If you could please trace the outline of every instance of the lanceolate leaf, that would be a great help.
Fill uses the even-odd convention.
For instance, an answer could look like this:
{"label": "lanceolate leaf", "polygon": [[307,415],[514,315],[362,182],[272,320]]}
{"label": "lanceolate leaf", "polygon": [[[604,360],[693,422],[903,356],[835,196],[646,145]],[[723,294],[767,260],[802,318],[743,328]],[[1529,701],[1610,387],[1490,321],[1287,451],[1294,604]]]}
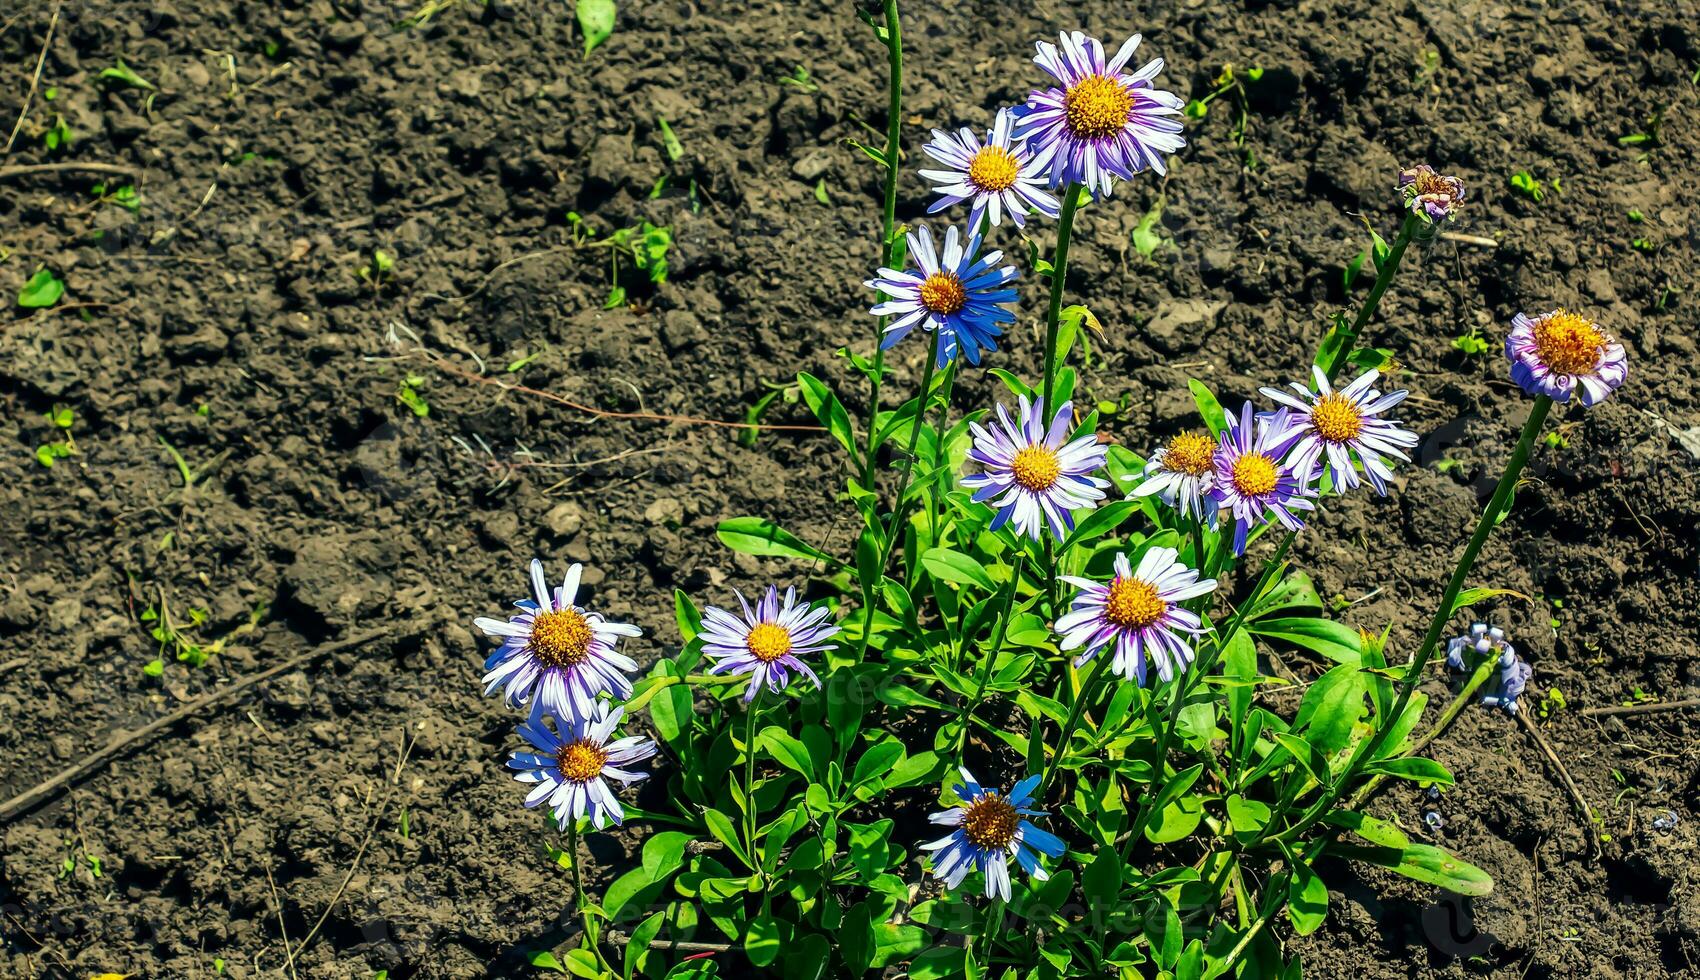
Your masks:
{"label": "lanceolate leaf", "polygon": [[1188,385],[1200,414],[1213,436],[1220,437],[1226,426],[1226,413],[1216,397],[1204,383],[1195,379],[1188,379]]}
{"label": "lanceolate leaf", "polygon": [[1334,846],[1330,850],[1339,856],[1373,863],[1415,880],[1440,887],[1466,897],[1484,897],[1492,893],[1492,878],[1483,871],[1440,848],[1424,844],[1412,844],[1405,848]]}
{"label": "lanceolate leaf", "polygon": [[591,52],[611,35],[615,26],[616,7],[615,0],[577,0],[576,15],[584,40],[584,52],[587,57]]}
{"label": "lanceolate leaf", "polygon": [[798,379],[804,399],[815,416],[849,455],[852,468],[860,469],[859,454],[853,426],[846,410],[832,391],[826,384],[808,373],[799,373]]}
{"label": "lanceolate leaf", "polygon": [[735,551],[762,557],[787,557],[826,563],[834,567],[842,567],[840,562],[806,543],[788,531],[765,519],[754,517],[737,517],[721,522],[716,531],[722,542]]}
{"label": "lanceolate leaf", "polygon": [[1339,663],[1357,665],[1361,660],[1361,639],[1356,630],[1334,621],[1313,617],[1287,617],[1256,620],[1247,623],[1246,628],[1260,635],[1281,639],[1314,651]]}

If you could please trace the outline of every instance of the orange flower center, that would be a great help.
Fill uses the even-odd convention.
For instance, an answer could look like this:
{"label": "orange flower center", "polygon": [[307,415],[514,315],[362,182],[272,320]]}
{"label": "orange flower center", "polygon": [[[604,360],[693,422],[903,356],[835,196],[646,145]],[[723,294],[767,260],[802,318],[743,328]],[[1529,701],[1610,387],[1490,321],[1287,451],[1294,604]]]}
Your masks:
{"label": "orange flower center", "polygon": [[1125,127],[1134,104],[1134,95],[1116,80],[1103,75],[1093,75],[1077,83],[1066,91],[1063,100],[1067,127],[1073,136],[1086,139],[1103,139],[1115,135]]}
{"label": "orange flower center", "polygon": [[952,273],[941,271],[932,274],[923,281],[919,291],[922,304],[930,311],[936,314],[952,314],[961,310],[966,304],[966,291],[960,279]]}
{"label": "orange flower center", "polygon": [[987,850],[1006,850],[1014,840],[1020,824],[1021,817],[1014,805],[997,792],[988,792],[967,805],[960,826],[968,840],[977,847]]}
{"label": "orange flower center", "polygon": [[1560,310],[1534,321],[1533,330],[1537,356],[1553,372],[1568,375],[1588,374],[1597,367],[1607,342],[1605,335],[1584,317],[1564,310]]}
{"label": "orange flower center", "polygon": [[791,636],[785,628],[772,623],[761,623],[752,628],[746,639],[746,646],[751,654],[764,663],[770,663],[790,653],[792,646]]}
{"label": "orange flower center", "polygon": [[1003,191],[1015,185],[1018,175],[1018,165],[1014,156],[1002,147],[988,145],[979,151],[971,162],[968,172],[968,181],[983,191]]}
{"label": "orange flower center", "polygon": [[1154,586],[1140,579],[1118,577],[1111,583],[1105,609],[1105,617],[1118,627],[1136,629],[1147,627],[1158,621],[1168,609],[1168,603],[1160,598]]}
{"label": "orange flower center", "polygon": [[601,747],[583,739],[564,744],[557,752],[556,757],[558,766],[563,777],[569,782],[582,783],[600,775],[607,762],[608,753]]}
{"label": "orange flower center", "polygon": [[539,613],[533,620],[528,648],[536,658],[549,667],[560,668],[575,666],[588,659],[593,638],[591,626],[584,616],[572,609]]}
{"label": "orange flower center", "polygon": [[1216,444],[1209,435],[1201,432],[1186,432],[1173,437],[1166,446],[1160,465],[1169,471],[1196,477],[1207,473],[1212,467]]}
{"label": "orange flower center", "polygon": [[1057,482],[1060,475],[1060,461],[1055,451],[1044,445],[1031,445],[1017,452],[1012,463],[1012,474],[1017,484],[1030,491],[1041,492],[1048,489]]}
{"label": "orange flower center", "polygon": [[1330,443],[1345,443],[1357,437],[1363,429],[1364,419],[1358,408],[1348,399],[1335,392],[1324,396],[1312,407],[1311,421],[1320,436]]}
{"label": "orange flower center", "polygon": [[1278,472],[1275,462],[1264,454],[1249,453],[1241,456],[1234,462],[1231,473],[1231,482],[1240,495],[1248,497],[1257,497],[1270,493],[1277,486]]}

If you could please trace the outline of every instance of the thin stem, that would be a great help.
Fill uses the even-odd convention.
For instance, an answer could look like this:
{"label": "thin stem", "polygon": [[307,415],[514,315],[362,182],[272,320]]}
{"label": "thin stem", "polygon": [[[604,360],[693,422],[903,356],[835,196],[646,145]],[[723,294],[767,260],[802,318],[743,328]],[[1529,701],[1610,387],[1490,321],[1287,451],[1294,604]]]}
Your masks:
{"label": "thin stem", "polygon": [[579,832],[576,818],[569,818],[568,828],[568,847],[569,863],[574,892],[575,905],[580,914],[583,927],[582,947],[591,951],[603,965],[607,965],[600,950],[596,920],[584,891],[579,855]]}
{"label": "thin stem", "polygon": [[[934,453],[931,459],[931,465],[935,473],[942,460],[945,437],[949,427],[951,395],[956,374],[956,361],[947,365],[940,387],[941,406],[934,432]],[[938,537],[940,514],[939,500],[929,487],[928,500],[928,534],[931,547],[941,546]]]}
{"label": "thin stem", "polygon": [[956,768],[961,767],[965,753],[969,721],[983,698],[992,670],[1005,642],[1020,577],[1019,565],[1011,564],[1010,569],[1010,578],[1004,590],[1003,601],[997,624],[997,631],[989,652],[983,658],[974,696],[965,704],[959,716],[959,731],[956,758]]}
{"label": "thin stem", "polygon": [[1078,205],[1080,187],[1079,183],[1069,182],[1065,188],[1058,222],[1057,241],[1052,264],[1049,305],[1047,313],[1043,373],[1043,407],[1046,423],[1055,412],[1052,402],[1055,388],[1056,352],[1069,249],[1074,220]]}
{"label": "thin stem", "polygon": [[1374,734],[1359,747],[1341,775],[1305,813],[1300,820],[1278,836],[1278,840],[1290,842],[1318,821],[1339,798],[1364,764],[1375,757],[1404,711],[1455,610],[1456,600],[1486,541],[1510,501],[1519,478],[1553,404],[1551,397],[1542,395],[1537,397],[1510,459],[1500,480],[1451,576],[1419,650],[1402,679],[1397,700]]}
{"label": "thin stem", "polygon": [[1067,752],[1070,741],[1083,713],[1095,697],[1107,673],[1107,665],[1112,659],[1112,651],[1105,649],[1098,653],[1093,671],[1076,698],[1062,731],[1055,751],[1044,772],[1035,799],[1044,801],[1048,790]]}
{"label": "thin stem", "polygon": [[759,693],[757,699],[751,701],[746,710],[745,741],[745,767],[744,782],[745,812],[744,816],[746,849],[752,863],[759,865],[756,837],[756,825],[757,821],[755,795],[755,726]]}
{"label": "thin stem", "polygon": [[914,472],[917,456],[919,436],[924,426],[931,398],[931,388],[936,368],[935,351],[928,350],[921,381],[917,407],[905,453],[905,462],[899,482],[893,510],[892,523],[887,529],[884,551],[887,558],[894,549],[907,511],[905,499]]}
{"label": "thin stem", "polygon": [[[896,0],[885,0],[884,7],[888,64],[888,128],[884,154],[887,168],[884,190],[882,260],[884,266],[891,267],[895,252],[895,215],[900,164],[902,63],[901,32]],[[863,480],[863,487],[873,491],[876,470],[875,457],[875,431],[880,406],[881,382],[884,366],[884,348],[882,344],[876,348],[873,363]],[[881,342],[888,318],[882,316],[879,321]]]}
{"label": "thin stem", "polygon": [[1396,272],[1421,220],[1413,214],[1408,213],[1385,259],[1379,265],[1376,279],[1369,295],[1359,309],[1352,325],[1341,333],[1339,346],[1335,351],[1329,364],[1323,366],[1327,377],[1331,383],[1346,362],[1357,338],[1378,307]]}
{"label": "thin stem", "polygon": [[1000,898],[996,900],[988,911],[987,916],[978,945],[984,944],[985,965],[990,966],[996,936],[1003,920],[1006,907],[1004,900]]}
{"label": "thin stem", "polygon": [[[1498,653],[1493,653],[1483,658],[1475,668],[1466,683],[1431,730],[1402,753],[1400,757],[1408,757],[1420,754],[1447,730],[1481,687],[1493,673],[1498,664]],[[1382,774],[1376,774],[1351,798],[1348,809],[1358,810],[1388,778]]]}

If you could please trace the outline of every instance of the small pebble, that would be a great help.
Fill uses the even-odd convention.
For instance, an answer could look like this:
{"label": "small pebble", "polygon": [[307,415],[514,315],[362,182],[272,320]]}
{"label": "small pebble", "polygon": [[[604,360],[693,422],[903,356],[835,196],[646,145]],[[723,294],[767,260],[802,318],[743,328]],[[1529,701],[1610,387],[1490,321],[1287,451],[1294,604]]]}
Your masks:
{"label": "small pebble", "polygon": [[1424,821],[1430,829],[1437,832],[1445,828],[1446,822],[1443,817],[1436,811],[1430,810],[1424,814]]}

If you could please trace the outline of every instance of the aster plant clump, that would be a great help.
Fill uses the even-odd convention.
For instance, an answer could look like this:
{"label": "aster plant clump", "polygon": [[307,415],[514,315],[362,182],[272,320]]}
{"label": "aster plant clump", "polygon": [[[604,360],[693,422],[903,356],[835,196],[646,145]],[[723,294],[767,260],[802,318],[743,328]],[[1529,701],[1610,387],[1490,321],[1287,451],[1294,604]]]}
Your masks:
{"label": "aster plant clump", "polygon": [[[855,529],[846,541],[810,540],[757,515],[724,520],[717,533],[727,548],[789,567],[790,582],[745,595],[672,596],[681,647],[662,649],[583,604],[576,569],[555,589],[537,569],[513,619],[476,621],[493,642],[484,685],[529,716],[508,766],[570,837],[628,819],[645,824],[640,860],[593,902],[575,887],[584,932],[573,962],[591,977],[624,956],[622,976],[780,975],[813,978],[898,971],[910,977],[1298,977],[1288,940],[1322,925],[1330,893],[1319,869],[1360,861],[1467,896],[1487,895],[1493,883],[1464,856],[1416,840],[1372,810],[1376,792],[1394,780],[1447,785],[1453,776],[1421,753],[1480,692],[1510,711],[1529,674],[1499,633],[1482,626],[1442,647],[1459,613],[1505,591],[1466,585],[1555,404],[1596,405],[1626,381],[1623,349],[1599,326],[1564,310],[1507,324],[1508,375],[1532,397],[1528,420],[1420,639],[1337,619],[1290,557],[1298,536],[1334,534],[1333,509],[1395,494],[1420,437],[1402,416],[1407,394],[1389,351],[1360,345],[1410,243],[1427,241],[1462,208],[1464,184],[1422,166],[1385,178],[1403,225],[1391,246],[1379,243],[1372,291],[1322,330],[1310,362],[1272,367],[1259,393],[1230,412],[1202,381],[1188,384],[1198,415],[1189,429],[1164,436],[1115,429],[1077,400],[1079,326],[1097,319],[1064,294],[1074,227],[1113,207],[1118,184],[1165,172],[1184,145],[1179,96],[1161,86],[1162,61],[1134,62],[1139,36],[1106,40],[1075,32],[1036,44],[1040,85],[1026,101],[935,131],[919,174],[938,196],[913,229],[897,222],[903,45],[895,0],[867,20],[889,57],[890,129],[877,158],[887,178],[880,256],[852,274],[870,290],[868,340],[842,354],[867,391],[860,419],[827,381],[803,373],[797,387],[846,460],[839,496]],[[1305,671],[1296,710],[1263,697],[1276,651],[1298,648],[1325,669]],[[1045,322],[1038,358],[1012,358],[998,341],[1024,311]],[[1023,276],[996,240],[1041,228],[1054,244]],[[1422,683],[1440,658],[1468,678],[1434,720]],[[953,381],[978,368],[996,396],[959,407]],[[627,793],[652,753],[658,777]]]}

